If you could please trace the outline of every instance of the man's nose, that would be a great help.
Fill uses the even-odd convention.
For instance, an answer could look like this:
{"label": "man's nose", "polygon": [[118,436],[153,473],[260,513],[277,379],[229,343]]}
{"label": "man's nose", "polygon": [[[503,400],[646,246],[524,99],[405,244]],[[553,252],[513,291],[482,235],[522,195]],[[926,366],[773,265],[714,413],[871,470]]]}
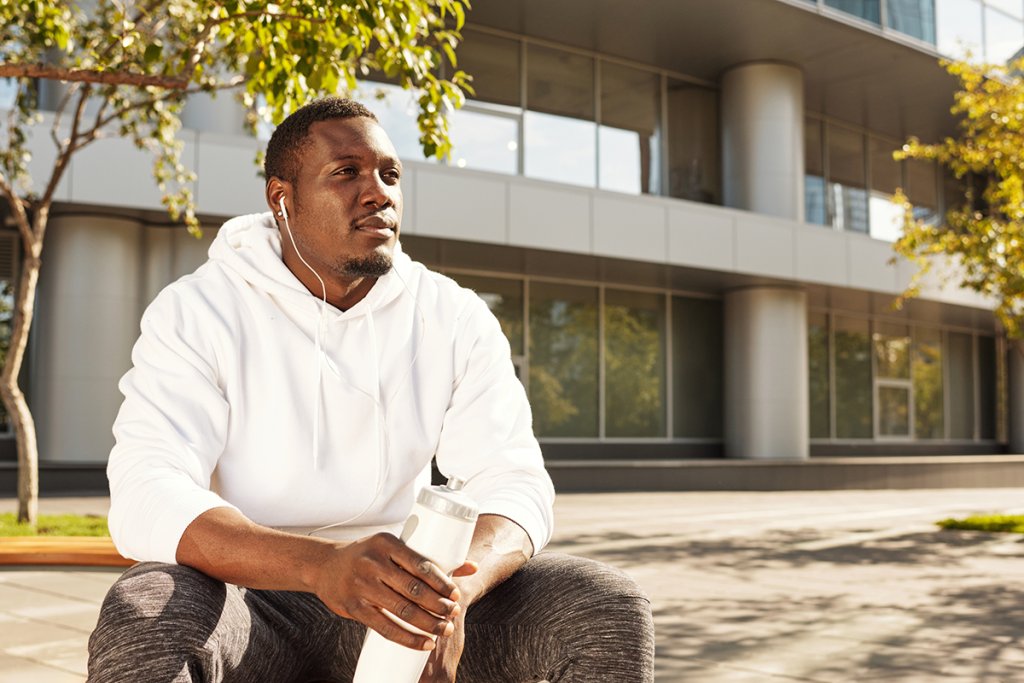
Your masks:
{"label": "man's nose", "polygon": [[385,183],[383,178],[377,173],[373,173],[366,176],[367,180],[362,190],[361,200],[364,205],[380,208],[391,206],[394,202],[391,192],[390,186]]}

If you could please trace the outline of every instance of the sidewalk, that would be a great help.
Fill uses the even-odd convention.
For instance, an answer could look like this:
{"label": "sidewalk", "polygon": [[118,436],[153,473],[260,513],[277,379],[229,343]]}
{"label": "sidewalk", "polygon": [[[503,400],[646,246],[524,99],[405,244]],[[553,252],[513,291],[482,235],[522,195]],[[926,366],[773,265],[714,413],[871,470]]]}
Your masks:
{"label": "sidewalk", "polygon": [[[569,494],[559,497],[556,512],[558,526],[552,548],[592,557],[623,568],[636,578],[652,598],[658,635],[657,680],[719,683],[801,681],[1024,681],[1024,649],[1019,645],[1024,623],[1024,542],[1021,537],[935,531],[934,520],[975,511],[1024,511],[1024,489],[900,491],[653,493]],[[46,570],[22,568],[0,571],[0,683],[68,683],[84,681],[85,647],[103,594],[118,572],[103,570]],[[105,511],[105,499],[47,499],[43,510]],[[0,510],[13,509],[13,502],[0,499]]]}

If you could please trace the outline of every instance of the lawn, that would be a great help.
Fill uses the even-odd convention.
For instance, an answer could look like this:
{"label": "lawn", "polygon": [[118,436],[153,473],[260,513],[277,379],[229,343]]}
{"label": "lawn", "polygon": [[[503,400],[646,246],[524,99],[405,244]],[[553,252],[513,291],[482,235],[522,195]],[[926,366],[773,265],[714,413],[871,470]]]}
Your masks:
{"label": "lawn", "polygon": [[945,519],[936,523],[942,528],[949,530],[972,530],[994,532],[1001,532],[1024,533],[1024,515],[994,515],[973,515],[959,519]]}
{"label": "lawn", "polygon": [[0,513],[0,537],[7,536],[109,536],[106,517],[94,515],[75,515],[71,514],[57,515],[38,515],[38,529],[34,530],[26,525],[17,524],[15,513]]}

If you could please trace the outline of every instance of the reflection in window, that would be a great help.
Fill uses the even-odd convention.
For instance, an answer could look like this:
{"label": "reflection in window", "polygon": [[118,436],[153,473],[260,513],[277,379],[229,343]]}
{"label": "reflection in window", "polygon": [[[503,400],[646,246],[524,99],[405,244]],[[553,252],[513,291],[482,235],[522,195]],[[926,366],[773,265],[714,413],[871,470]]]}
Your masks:
{"label": "reflection in window", "polygon": [[529,386],[536,436],[561,437],[598,437],[598,297],[596,288],[533,282],[530,289],[529,340]]}
{"label": "reflection in window", "polygon": [[870,233],[873,238],[894,241],[900,236],[902,229],[903,211],[901,206],[893,203],[892,199],[896,189],[902,186],[902,164],[892,158],[893,151],[899,145],[877,138],[869,137],[869,146],[871,177],[871,191],[869,199],[869,213]]}
{"label": "reflection in window", "polygon": [[816,224],[825,225],[829,224],[826,197],[826,187],[823,166],[822,125],[820,121],[813,119],[806,119],[804,128],[805,148],[805,222]]}
{"label": "reflection in window", "polygon": [[910,391],[907,387],[883,385],[879,387],[878,393],[879,403],[879,435],[885,437],[905,437],[910,436]]}
{"label": "reflection in window", "polygon": [[933,44],[935,43],[935,17],[934,0],[888,0],[887,5],[888,24],[892,28],[903,33]]}
{"label": "reflection in window", "polygon": [[947,335],[948,345],[948,367],[950,410],[950,420],[949,437],[953,439],[974,439],[974,377],[972,336],[968,334],[951,332]]}
{"label": "reflection in window", "polygon": [[906,326],[879,323],[873,336],[876,374],[879,378],[896,379],[910,379],[910,337]]}
{"label": "reflection in window", "polygon": [[988,63],[1005,63],[1012,59],[1015,54],[1024,44],[1024,23],[992,8],[986,7],[984,12],[985,20],[985,58]]}
{"label": "reflection in window", "polygon": [[829,360],[829,336],[827,315],[821,313],[809,313],[808,318],[809,380],[810,438],[828,438],[830,434]]}
{"label": "reflection in window", "polygon": [[876,24],[880,24],[880,0],[825,0],[825,5],[833,7]]}
{"label": "reflection in window", "polygon": [[473,290],[485,303],[498,320],[510,344],[512,356],[521,356],[524,350],[523,335],[523,281],[516,279],[496,278],[459,274],[454,276],[460,285]]}
{"label": "reflection in window", "polygon": [[451,138],[453,145],[451,159],[454,166],[516,175],[518,168],[518,123],[515,119],[471,110],[462,109],[453,111],[450,115]]}
{"label": "reflection in window", "polygon": [[724,370],[722,301],[684,297],[672,297],[673,434],[677,438],[721,438],[723,432]]}
{"label": "reflection in window", "polygon": [[938,223],[938,184],[937,167],[934,161],[910,159],[906,161],[907,177],[907,195],[910,202],[913,206],[913,213],[915,218],[927,223]]}
{"label": "reflection in window", "polygon": [[834,339],[835,348],[836,414],[836,438],[873,438],[872,418],[872,390],[871,345],[868,320],[836,317]]}
{"label": "reflection in window", "polygon": [[475,93],[473,100],[517,107],[521,106],[520,67],[520,41],[465,29],[457,51],[458,67],[473,76],[472,86]]}
{"label": "reflection in window", "polygon": [[980,401],[979,410],[979,435],[981,439],[995,439],[997,435],[996,431],[997,417],[997,376],[996,343],[994,337],[982,336],[977,337],[979,381],[979,397]]}
{"label": "reflection in window", "polygon": [[718,112],[717,95],[716,91],[668,78],[667,89],[668,121],[668,194],[673,197],[708,203],[718,203],[721,195],[719,157]]}
{"label": "reflection in window", "polygon": [[605,189],[634,193],[657,191],[657,166],[659,141],[660,79],[655,73],[604,62],[601,69],[601,123],[599,133],[600,165],[599,174],[599,186]]}
{"label": "reflection in window", "polygon": [[665,300],[662,294],[623,291],[608,289],[605,296],[604,316],[605,330],[605,432],[608,437],[657,437],[666,435],[665,408]]}
{"label": "reflection in window", "polygon": [[964,59],[970,54],[975,60],[983,58],[982,43],[982,9],[979,0],[936,0],[936,44],[939,52],[957,59]]}
{"label": "reflection in window", "polygon": [[868,205],[865,179],[864,136],[859,132],[838,126],[829,125],[828,133],[829,190],[833,208],[833,224],[839,229],[864,233],[868,232]]}
{"label": "reflection in window", "polygon": [[943,372],[941,334],[937,329],[917,328],[915,334],[912,374],[913,382],[915,437],[925,439],[940,439],[944,437]]}

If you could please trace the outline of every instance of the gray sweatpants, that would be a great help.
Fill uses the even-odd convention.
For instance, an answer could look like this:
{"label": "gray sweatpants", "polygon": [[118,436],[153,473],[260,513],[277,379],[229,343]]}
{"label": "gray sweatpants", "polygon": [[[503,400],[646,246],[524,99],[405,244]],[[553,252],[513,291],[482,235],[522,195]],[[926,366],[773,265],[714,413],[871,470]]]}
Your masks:
{"label": "gray sweatpants", "polygon": [[[89,643],[89,683],[311,683],[317,681],[350,682],[366,627],[333,614],[311,593],[253,590],[222,583],[188,567],[145,562],[129,569],[110,589]],[[559,554],[541,553],[467,612],[465,649],[458,672],[458,683],[521,683],[547,680],[553,683],[645,683],[653,681],[654,632],[649,601],[632,580],[618,570],[594,561]]]}

